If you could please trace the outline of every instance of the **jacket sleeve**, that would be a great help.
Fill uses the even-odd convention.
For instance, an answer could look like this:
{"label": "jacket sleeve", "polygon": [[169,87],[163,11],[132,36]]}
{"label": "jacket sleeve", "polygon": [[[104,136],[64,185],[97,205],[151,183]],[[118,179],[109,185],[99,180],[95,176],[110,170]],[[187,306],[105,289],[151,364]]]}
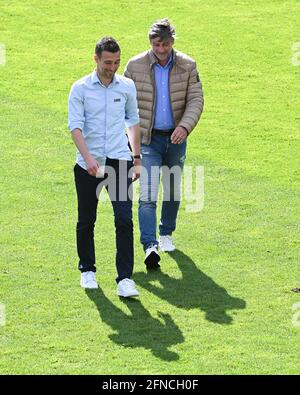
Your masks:
{"label": "jacket sleeve", "polygon": [[132,75],[129,69],[130,69],[130,64],[129,61],[125,67],[124,74],[125,77],[132,79]]}
{"label": "jacket sleeve", "polygon": [[185,110],[181,119],[178,125],[183,127],[187,130],[188,134],[194,129],[198,122],[202,113],[204,104],[204,100],[201,81],[200,80],[199,74],[197,70],[196,63],[194,63],[192,68],[190,72],[187,92],[186,99],[186,103]]}

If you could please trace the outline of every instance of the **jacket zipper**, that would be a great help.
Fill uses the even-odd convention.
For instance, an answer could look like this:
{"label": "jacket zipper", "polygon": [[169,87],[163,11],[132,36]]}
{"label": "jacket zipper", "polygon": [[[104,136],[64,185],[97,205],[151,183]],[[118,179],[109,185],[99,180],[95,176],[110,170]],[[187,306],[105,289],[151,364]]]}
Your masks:
{"label": "jacket zipper", "polygon": [[170,78],[174,63],[174,58],[170,68],[168,78],[168,88],[170,104],[170,108],[172,113],[173,124],[175,128],[174,112],[173,114],[173,112],[171,96],[170,89]]}
{"label": "jacket zipper", "polygon": [[152,116],[150,128],[148,142],[149,144],[151,140],[151,132],[153,127],[154,121],[154,116],[156,101],[156,95],[155,78],[154,66],[153,64],[151,71],[151,75],[153,91],[153,101],[152,112]]}

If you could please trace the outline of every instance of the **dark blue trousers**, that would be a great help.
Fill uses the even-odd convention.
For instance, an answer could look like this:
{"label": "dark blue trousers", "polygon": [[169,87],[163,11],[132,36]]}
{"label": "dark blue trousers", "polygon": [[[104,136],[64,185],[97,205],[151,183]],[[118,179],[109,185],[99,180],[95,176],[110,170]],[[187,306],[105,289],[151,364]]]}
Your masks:
{"label": "dark blue trousers", "polygon": [[89,173],[77,164],[74,168],[75,181],[78,203],[78,219],[76,231],[77,239],[77,250],[79,258],[78,269],[82,272],[91,271],[96,272],[96,267],[94,237],[94,226],[96,221],[99,191],[100,187],[107,182],[106,188],[108,192],[113,207],[116,236],[116,266],[118,275],[116,279],[117,283],[123,279],[131,277],[133,270],[134,255],[133,242],[132,201],[132,197],[130,192],[132,180],[129,171],[133,165],[131,161],[117,160],[107,158],[106,163],[105,178],[97,178],[88,174]]}

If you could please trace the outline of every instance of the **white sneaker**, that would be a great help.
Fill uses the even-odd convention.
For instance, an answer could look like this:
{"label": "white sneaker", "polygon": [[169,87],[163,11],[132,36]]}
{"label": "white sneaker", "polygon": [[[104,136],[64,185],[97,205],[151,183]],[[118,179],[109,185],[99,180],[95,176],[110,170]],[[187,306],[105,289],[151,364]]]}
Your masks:
{"label": "white sneaker", "polygon": [[145,260],[144,261],[148,270],[156,270],[161,267],[160,266],[158,263],[160,261],[160,257],[156,246],[154,245],[153,245],[147,249],[146,250]]}
{"label": "white sneaker", "polygon": [[91,289],[97,289],[98,287],[95,274],[93,271],[89,271],[81,273],[81,279],[80,284],[82,288]]}
{"label": "white sneaker", "polygon": [[176,248],[174,244],[173,243],[172,237],[171,235],[168,235],[164,236],[160,236],[159,239],[159,246],[161,250],[161,251],[166,252],[170,252],[175,250]]}
{"label": "white sneaker", "polygon": [[134,297],[139,296],[139,294],[135,287],[135,284],[133,280],[126,278],[125,278],[118,283],[117,288],[117,294],[118,296],[127,297]]}

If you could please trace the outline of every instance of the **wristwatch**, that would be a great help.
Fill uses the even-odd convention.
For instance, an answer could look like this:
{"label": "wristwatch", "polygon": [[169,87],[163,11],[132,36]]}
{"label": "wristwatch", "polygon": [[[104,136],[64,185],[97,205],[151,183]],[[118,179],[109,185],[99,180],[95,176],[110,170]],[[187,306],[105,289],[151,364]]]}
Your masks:
{"label": "wristwatch", "polygon": [[141,159],[141,155],[140,154],[138,155],[134,155],[133,158],[136,159]]}

